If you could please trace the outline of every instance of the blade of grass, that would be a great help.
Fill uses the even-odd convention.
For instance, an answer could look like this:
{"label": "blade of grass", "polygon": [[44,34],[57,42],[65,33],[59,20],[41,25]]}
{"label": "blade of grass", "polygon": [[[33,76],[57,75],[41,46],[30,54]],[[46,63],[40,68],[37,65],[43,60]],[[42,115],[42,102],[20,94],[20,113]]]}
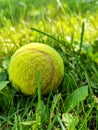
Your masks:
{"label": "blade of grass", "polygon": [[96,116],[96,130],[98,129],[98,106],[97,104]]}
{"label": "blade of grass", "polygon": [[8,4],[10,15],[12,24],[14,24],[13,12],[12,9],[11,2],[12,1],[8,0]]}
{"label": "blade of grass", "polygon": [[62,129],[62,130],[66,130],[62,122],[62,121],[58,115],[57,114],[57,118]]}
{"label": "blade of grass", "polygon": [[37,29],[33,28],[30,29],[34,31],[35,31],[44,35],[45,35],[49,37],[57,42],[62,44],[63,43],[51,35],[45,32],[43,32]]}
{"label": "blade of grass", "polygon": [[17,127],[18,123],[18,120],[17,115],[15,115],[14,120],[14,122],[12,130],[18,130],[18,125]]}
{"label": "blade of grass", "polygon": [[85,86],[81,87],[77,89],[74,91],[73,92],[72,94],[71,94],[66,98],[64,106],[65,106],[65,112],[69,112],[70,111],[75,107],[79,105],[79,103],[86,99],[86,98],[88,95],[88,86]]}
{"label": "blade of grass", "polygon": [[36,126],[37,124],[36,128],[39,128],[41,124],[41,90],[40,77],[40,71],[38,71],[38,103],[36,115],[36,121],[37,123]]}
{"label": "blade of grass", "polygon": [[0,84],[0,91],[4,88],[6,87],[9,82],[10,81],[1,81]]}
{"label": "blade of grass", "polygon": [[52,130],[52,129],[54,125],[57,120],[57,116],[55,116],[52,122],[47,129],[48,130]]}
{"label": "blade of grass", "polygon": [[87,121],[92,111],[94,106],[95,106],[95,100],[91,105],[91,106],[87,113],[85,113],[85,115],[81,125],[79,129],[79,130],[83,130],[85,126],[85,122],[87,125]]}
{"label": "blade of grass", "polygon": [[32,96],[32,99],[29,105],[26,107],[24,112],[21,118],[23,119],[29,111],[29,110],[34,102],[34,101],[36,97],[37,93],[36,94]]}
{"label": "blade of grass", "polygon": [[84,32],[85,23],[83,21],[82,26],[82,28],[80,37],[80,41],[79,54],[80,54],[82,47],[83,42]]}
{"label": "blade of grass", "polygon": [[59,1],[61,0],[56,0],[61,9],[65,16],[66,16],[66,13],[64,8],[61,2]]}
{"label": "blade of grass", "polygon": [[57,105],[61,98],[61,94],[57,94],[59,95],[55,95],[51,108],[50,115],[50,123],[53,115],[53,113],[54,111],[57,106]]}

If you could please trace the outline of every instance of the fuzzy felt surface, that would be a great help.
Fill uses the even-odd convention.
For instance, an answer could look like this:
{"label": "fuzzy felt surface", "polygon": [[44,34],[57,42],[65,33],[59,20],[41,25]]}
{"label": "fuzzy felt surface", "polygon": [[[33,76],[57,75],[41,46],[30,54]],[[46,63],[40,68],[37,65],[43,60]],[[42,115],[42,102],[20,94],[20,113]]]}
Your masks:
{"label": "fuzzy felt surface", "polygon": [[63,78],[64,74],[64,67],[62,59],[58,53],[51,47],[47,45],[40,43],[30,43],[32,44],[28,44],[22,47],[15,52],[11,59],[8,72],[9,72],[9,78],[12,83],[14,88],[19,91],[27,95],[31,95],[34,94],[37,89],[38,83],[38,72],[40,73],[40,77],[41,91],[42,94],[46,94],[47,93],[51,90],[57,88],[60,84]]}

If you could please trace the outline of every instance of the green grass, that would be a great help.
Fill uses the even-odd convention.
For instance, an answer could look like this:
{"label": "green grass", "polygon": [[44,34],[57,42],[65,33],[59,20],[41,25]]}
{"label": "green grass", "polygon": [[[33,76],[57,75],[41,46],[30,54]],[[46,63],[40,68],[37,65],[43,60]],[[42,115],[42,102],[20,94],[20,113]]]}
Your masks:
{"label": "green grass", "polygon": [[[74,0],[73,2],[70,0],[66,4],[64,0],[47,1],[43,0],[42,1],[36,0],[37,1],[27,0],[8,0],[4,1],[0,0],[0,64],[0,130],[97,130],[98,128],[98,21],[98,5],[96,1],[78,1]],[[41,42],[55,48],[62,58],[64,63],[64,78],[59,88],[52,92],[46,95],[42,96],[40,92],[40,73],[38,73],[38,90],[34,95],[26,97],[22,94],[17,92],[13,89],[12,85],[9,80],[8,75],[8,67],[12,54],[19,48],[24,45],[33,42]]]}

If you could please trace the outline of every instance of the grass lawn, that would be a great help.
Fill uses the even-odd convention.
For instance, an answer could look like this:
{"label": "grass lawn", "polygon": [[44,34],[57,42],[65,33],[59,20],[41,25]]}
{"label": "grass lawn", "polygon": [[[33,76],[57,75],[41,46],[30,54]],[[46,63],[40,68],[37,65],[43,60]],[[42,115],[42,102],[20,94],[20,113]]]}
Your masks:
{"label": "grass lawn", "polygon": [[[0,0],[0,130],[98,130],[98,4],[97,0],[70,0],[65,2],[65,0],[14,0]],[[17,49],[26,44],[35,42],[44,43],[54,48],[61,56],[63,60],[64,64],[64,77],[59,87],[55,90],[46,95],[40,95],[40,88],[33,96],[26,96],[21,93],[16,91],[9,80],[8,70],[9,66],[10,59],[13,54]]]}

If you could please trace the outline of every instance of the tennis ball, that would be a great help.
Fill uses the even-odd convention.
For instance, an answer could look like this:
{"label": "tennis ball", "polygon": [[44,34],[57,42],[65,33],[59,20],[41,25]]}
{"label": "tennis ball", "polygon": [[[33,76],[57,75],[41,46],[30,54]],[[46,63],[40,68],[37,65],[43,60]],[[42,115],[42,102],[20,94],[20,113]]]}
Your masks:
{"label": "tennis ball", "polygon": [[58,53],[51,47],[47,45],[40,43],[32,43],[23,46],[16,51],[11,58],[8,71],[9,75],[9,78],[12,83],[13,87],[18,91],[20,91],[25,94],[27,95],[31,95],[34,94],[37,89],[38,83],[38,71],[40,74],[40,80],[41,90],[41,94],[45,94],[50,92],[49,91],[54,89],[58,87],[60,84],[63,78],[64,74],[64,67],[62,59]]}

